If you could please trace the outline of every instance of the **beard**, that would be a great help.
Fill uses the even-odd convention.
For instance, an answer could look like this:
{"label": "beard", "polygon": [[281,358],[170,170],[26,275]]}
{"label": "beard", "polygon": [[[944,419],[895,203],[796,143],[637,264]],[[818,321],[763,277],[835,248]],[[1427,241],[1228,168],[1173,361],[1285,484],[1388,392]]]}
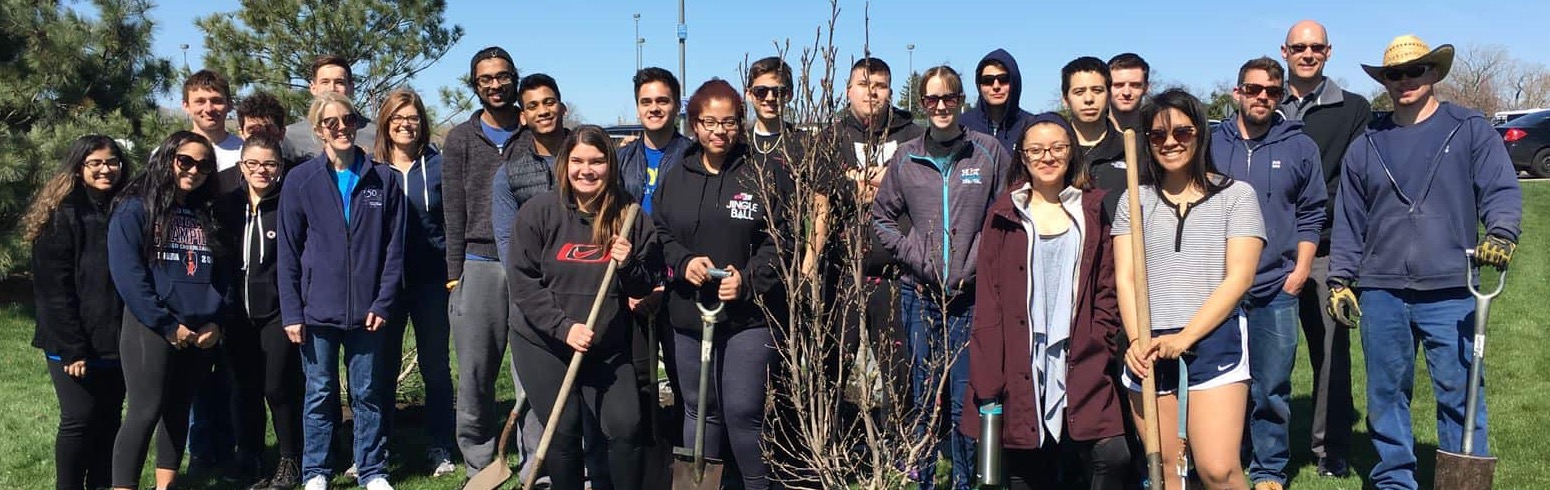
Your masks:
{"label": "beard", "polygon": [[1246,123],[1256,126],[1264,126],[1269,124],[1272,120],[1275,114],[1274,109],[1267,110],[1263,116],[1254,116],[1252,112],[1246,108],[1240,111]]}

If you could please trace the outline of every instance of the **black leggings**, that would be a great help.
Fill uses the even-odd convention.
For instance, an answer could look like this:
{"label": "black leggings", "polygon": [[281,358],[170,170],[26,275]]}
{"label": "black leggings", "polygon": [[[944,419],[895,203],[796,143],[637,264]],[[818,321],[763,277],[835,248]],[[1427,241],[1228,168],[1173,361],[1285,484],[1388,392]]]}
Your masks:
{"label": "black leggings", "polygon": [[[1067,439],[1056,444],[1046,439],[1046,447],[1030,450],[1005,449],[1003,465],[1007,472],[1007,489],[1015,490],[1090,488],[1094,490],[1119,490],[1124,488],[1124,480],[1129,469],[1130,451],[1124,436],[1116,436],[1094,441],[1074,441]],[[1080,485],[1084,480],[1088,485]]]}
{"label": "black leggings", "polygon": [[[730,332],[718,331],[712,347],[713,356],[708,391],[710,409],[702,412],[706,414],[704,444],[706,457],[721,459],[723,440],[727,439],[747,490],[762,490],[770,487],[769,468],[763,453],[763,438],[765,398],[768,392],[768,371],[777,354],[774,348],[775,340],[768,328],[759,327]],[[674,330],[674,354],[673,362],[684,403],[683,439],[685,446],[692,448],[696,418],[699,414],[702,401],[698,399],[700,360],[700,331]]]}
{"label": "black leggings", "polygon": [[277,317],[270,321],[255,323],[249,320],[240,325],[225,330],[226,338],[223,344],[227,350],[235,377],[238,402],[237,444],[240,454],[249,456],[263,454],[265,435],[265,400],[267,402],[275,433],[279,456],[300,459],[302,445],[301,422],[301,398],[303,390],[303,380],[298,347],[289,341]]}
{"label": "black leggings", "polygon": [[190,346],[177,351],[159,334],[141,323],[126,309],[120,337],[120,351],[128,404],[125,418],[113,446],[112,477],[114,487],[137,488],[153,429],[156,435],[156,468],[177,470],[180,466],[187,434],[189,408],[192,396],[211,366],[212,352]]}
{"label": "black leggings", "polygon": [[118,367],[89,367],[84,378],[74,378],[64,373],[63,364],[56,361],[46,361],[60,405],[60,418],[55,444],[56,490],[77,490],[106,487],[110,484],[111,454],[113,442],[120,425],[120,414],[125,395],[124,379]]}
{"label": "black leggings", "polygon": [[[612,482],[641,482],[643,468],[641,407],[635,370],[629,351],[605,352],[595,350],[587,352],[575,382],[574,389],[562,411],[544,462],[553,490],[581,490],[585,484],[582,439],[582,416],[596,417],[607,443],[608,465]],[[567,370],[572,350],[555,342],[554,348],[538,345],[520,336],[513,336],[511,346],[517,374],[534,412],[546,423],[555,406],[556,398]]]}

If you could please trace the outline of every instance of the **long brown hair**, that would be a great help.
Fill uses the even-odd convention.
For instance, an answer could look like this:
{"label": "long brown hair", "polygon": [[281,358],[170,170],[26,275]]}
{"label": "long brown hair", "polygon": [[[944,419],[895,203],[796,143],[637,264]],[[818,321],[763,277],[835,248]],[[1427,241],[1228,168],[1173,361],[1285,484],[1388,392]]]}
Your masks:
{"label": "long brown hair", "polygon": [[572,186],[568,177],[569,158],[574,148],[582,144],[600,149],[609,163],[608,174],[603,187],[596,198],[596,214],[592,227],[592,242],[605,247],[614,236],[622,234],[623,211],[633,200],[625,191],[622,175],[612,163],[617,162],[613,141],[601,127],[594,125],[583,125],[570,132],[556,158],[555,170],[559,177],[559,192],[562,199],[569,203],[575,202]]}
{"label": "long brown hair", "polygon": [[37,190],[27,211],[23,218],[24,239],[28,242],[35,240],[51,220],[54,212],[65,198],[78,187],[84,185],[82,177],[86,158],[92,153],[104,149],[109,149],[119,161],[120,171],[114,182],[110,193],[115,194],[123,188],[130,172],[129,164],[118,144],[106,136],[93,134],[82,136],[74,141],[59,164],[53,176]]}
{"label": "long brown hair", "polygon": [[398,89],[391,92],[384,98],[377,117],[377,128],[375,146],[372,150],[376,160],[392,164],[392,153],[397,150],[391,138],[392,116],[404,107],[412,105],[420,119],[419,134],[411,144],[411,159],[420,157],[424,153],[430,142],[430,123],[428,113],[422,100],[414,91],[406,89]]}

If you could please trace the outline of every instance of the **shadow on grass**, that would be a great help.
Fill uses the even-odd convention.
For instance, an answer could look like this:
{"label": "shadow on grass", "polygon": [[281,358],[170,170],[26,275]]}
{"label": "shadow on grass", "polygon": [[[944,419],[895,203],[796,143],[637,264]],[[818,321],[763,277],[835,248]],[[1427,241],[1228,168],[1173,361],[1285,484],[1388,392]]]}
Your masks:
{"label": "shadow on grass", "polygon": [[[1292,419],[1290,433],[1291,454],[1287,469],[1288,481],[1296,481],[1302,472],[1309,472],[1311,477],[1316,470],[1317,459],[1310,447],[1311,415],[1313,411],[1313,399],[1306,395],[1296,395],[1291,402]],[[1361,482],[1362,488],[1375,488],[1368,480],[1369,473],[1379,460],[1372,443],[1371,436],[1366,426],[1365,413],[1358,408],[1353,417],[1347,456],[1351,474],[1345,478],[1328,480],[1349,482],[1349,486],[1339,484],[1339,488],[1355,488],[1356,482]],[[1415,478],[1422,488],[1430,488],[1435,474],[1435,454],[1439,448],[1432,442],[1416,441],[1414,448],[1417,459]],[[1415,401],[1422,403],[1435,403],[1428,399]]]}

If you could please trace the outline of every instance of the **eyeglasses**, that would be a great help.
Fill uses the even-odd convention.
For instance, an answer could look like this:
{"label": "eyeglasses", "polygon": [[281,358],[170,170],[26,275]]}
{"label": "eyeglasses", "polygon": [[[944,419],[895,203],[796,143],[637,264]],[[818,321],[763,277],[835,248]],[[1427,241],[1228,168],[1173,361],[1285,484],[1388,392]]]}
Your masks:
{"label": "eyeglasses", "polygon": [[953,109],[959,106],[963,98],[963,94],[959,93],[953,94],[925,95],[921,97],[921,101],[926,108],[936,108],[939,102],[944,105],[947,109]]}
{"label": "eyeglasses", "polygon": [[977,79],[978,84],[982,86],[993,86],[995,83],[999,83],[1004,86],[1010,85],[1011,79],[1010,74],[1006,73],[994,75],[980,75]]}
{"label": "eyeglasses", "polygon": [[503,85],[510,84],[515,78],[515,72],[504,71],[493,74],[481,75],[475,79],[478,87],[482,87],[492,85]]}
{"label": "eyeglasses", "polygon": [[1285,46],[1290,53],[1300,53],[1306,50],[1311,50],[1315,53],[1324,53],[1329,47],[1329,45],[1320,43],[1306,44],[1298,43],[1300,44],[1291,44]]}
{"label": "eyeglasses", "polygon": [[1266,85],[1246,83],[1239,86],[1239,90],[1246,96],[1251,97],[1257,97],[1262,92],[1266,93],[1269,98],[1280,100],[1285,94],[1285,89],[1277,85]]}
{"label": "eyeglasses", "polygon": [[1420,78],[1433,68],[1431,64],[1420,64],[1403,67],[1385,69],[1380,73],[1384,79],[1390,81],[1399,81],[1405,78]]}
{"label": "eyeglasses", "polygon": [[1037,160],[1042,158],[1046,155],[1051,155],[1057,158],[1062,158],[1069,155],[1070,145],[1064,144],[1059,144],[1047,148],[1035,147],[1027,148],[1020,150],[1026,160]]}
{"label": "eyeglasses", "polygon": [[553,97],[548,97],[541,100],[537,100],[526,103],[524,109],[530,111],[539,109],[541,107],[555,107],[559,102],[557,98]]}
{"label": "eyeglasses", "polygon": [[714,131],[719,129],[723,129],[730,132],[736,130],[739,125],[739,121],[733,118],[718,120],[711,118],[700,118],[697,121],[703,128],[710,131]]}
{"label": "eyeglasses", "polygon": [[1193,126],[1175,126],[1171,131],[1158,129],[1148,130],[1147,135],[1148,139],[1153,146],[1163,146],[1167,141],[1171,132],[1173,140],[1181,144],[1188,144],[1193,143],[1197,129]]}
{"label": "eyeglasses", "polygon": [[216,160],[208,158],[203,160],[197,160],[190,156],[182,154],[175,154],[174,161],[179,171],[184,171],[197,170],[198,173],[209,174],[215,173],[216,165]]}
{"label": "eyeglasses", "polygon": [[240,164],[251,171],[264,170],[274,171],[280,169],[280,162],[273,160],[261,160],[251,159],[238,162]]}
{"label": "eyeglasses", "polygon": [[332,129],[342,129],[348,127],[355,127],[358,121],[358,117],[354,114],[348,114],[338,117],[330,117],[322,119],[321,123],[321,127]]}
{"label": "eyeglasses", "polygon": [[83,161],[83,166],[88,169],[94,170],[105,167],[110,168],[119,168],[122,163],[120,159],[115,157],[116,158],[102,159],[92,159]]}
{"label": "eyeglasses", "polygon": [[420,115],[394,115],[389,118],[390,124],[406,124],[417,125],[421,123],[422,119]]}
{"label": "eyeglasses", "polygon": [[777,98],[783,98],[791,95],[791,89],[784,86],[769,86],[757,85],[749,88],[749,92],[753,95],[755,99],[764,99],[773,94]]}

